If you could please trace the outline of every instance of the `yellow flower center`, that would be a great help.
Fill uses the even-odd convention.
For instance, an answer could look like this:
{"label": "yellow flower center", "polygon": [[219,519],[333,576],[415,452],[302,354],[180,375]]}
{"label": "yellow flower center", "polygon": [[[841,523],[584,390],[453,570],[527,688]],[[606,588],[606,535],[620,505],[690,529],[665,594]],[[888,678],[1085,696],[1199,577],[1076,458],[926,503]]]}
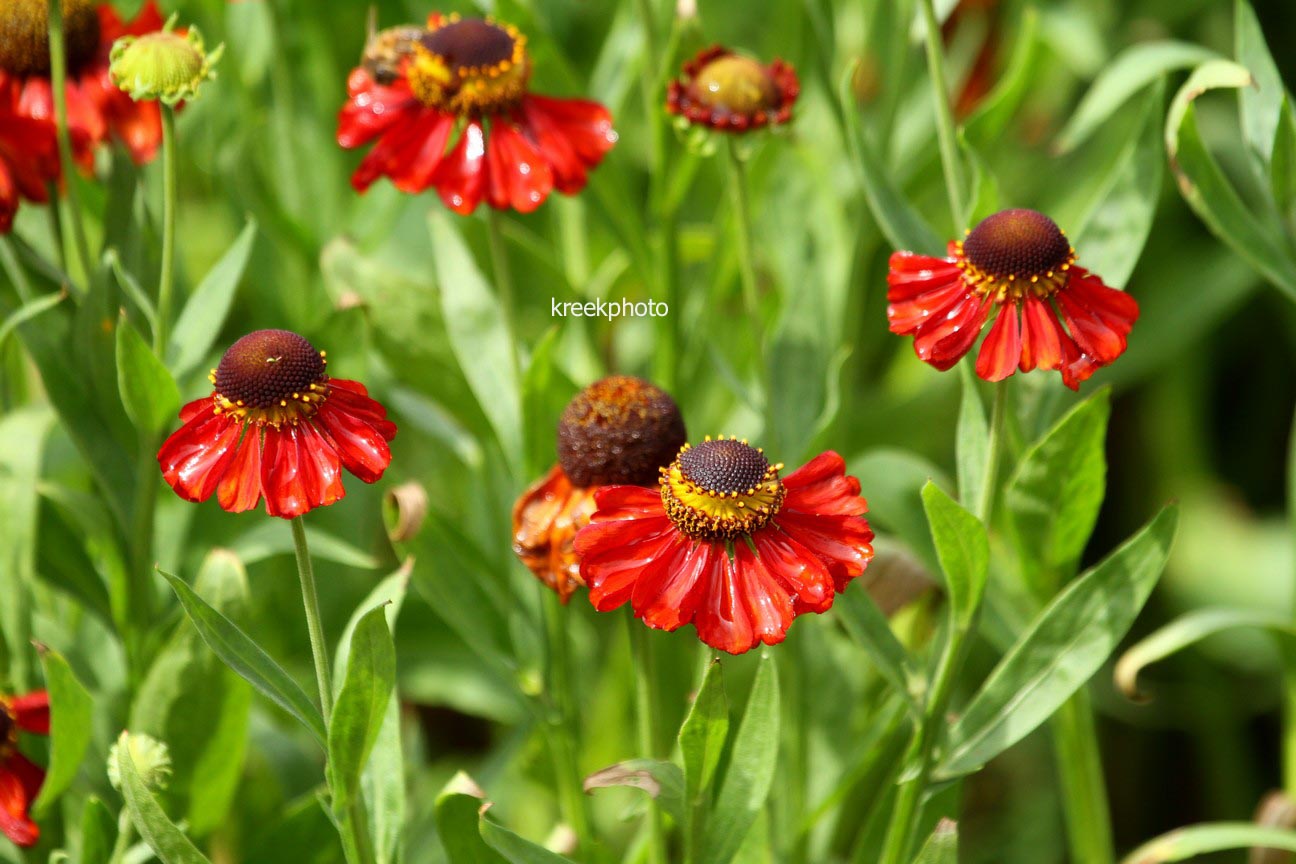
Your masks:
{"label": "yellow flower center", "polygon": [[770,465],[761,449],[750,446],[745,440],[719,438],[714,440],[709,437],[695,448],[685,444],[671,465],[661,470],[661,496],[668,516],[682,532],[694,538],[732,540],[753,533],[766,525],[782,506],[786,493],[779,476],[782,464]]}
{"label": "yellow flower center", "polygon": [[996,302],[1018,302],[1029,292],[1041,297],[1049,297],[1065,286],[1075,259],[1075,252],[1062,230],[1048,217],[1034,210],[1013,209],[998,212],[988,217],[967,233],[966,239],[958,243],[958,265],[964,272],[964,278],[977,294],[990,297]]}
{"label": "yellow flower center", "polygon": [[714,110],[743,115],[754,115],[761,111],[771,111],[778,107],[780,97],[778,88],[765,67],[755,60],[744,56],[731,54],[722,56],[706,64],[689,83],[688,92],[692,100]]}
{"label": "yellow flower center", "polygon": [[[0,5],[0,68],[17,76],[46,75],[51,71],[48,38],[48,0],[1,0]],[[100,28],[98,15],[92,0],[61,0],[68,70],[75,71],[96,55],[99,46]]]}
{"label": "yellow flower center", "polygon": [[329,391],[325,352],[318,351],[303,337],[285,330],[260,330],[247,335],[233,344],[209,377],[215,387],[214,401],[216,413],[230,413],[243,420],[276,426],[286,422],[293,423],[312,415],[327,398]]}
{"label": "yellow flower center", "polygon": [[525,48],[526,38],[511,26],[497,23],[489,19],[467,18],[452,15],[439,26],[427,32],[415,44],[407,75],[412,92],[423,104],[463,116],[497,113],[515,105],[525,93],[530,73],[530,60]]}

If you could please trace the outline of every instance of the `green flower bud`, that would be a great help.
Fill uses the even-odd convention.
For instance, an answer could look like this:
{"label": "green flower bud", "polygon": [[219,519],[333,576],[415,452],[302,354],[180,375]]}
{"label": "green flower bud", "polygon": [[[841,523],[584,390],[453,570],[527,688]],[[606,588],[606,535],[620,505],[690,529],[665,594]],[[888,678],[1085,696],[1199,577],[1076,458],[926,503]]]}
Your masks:
{"label": "green flower bud", "polygon": [[171,107],[181,101],[194,99],[202,82],[215,76],[214,67],[223,53],[224,44],[207,54],[201,34],[196,27],[190,27],[183,35],[174,31],[176,18],[173,14],[162,30],[140,36],[123,36],[114,43],[110,55],[110,77],[114,84],[137,101],[156,99]]}
{"label": "green flower bud", "polygon": [[153,791],[165,790],[169,784],[172,771],[172,761],[166,744],[146,734],[134,734],[123,732],[116,743],[111,747],[107,763],[107,773],[113,788],[120,791],[122,786],[119,757],[123,742],[127,743],[131,760],[145,786]]}

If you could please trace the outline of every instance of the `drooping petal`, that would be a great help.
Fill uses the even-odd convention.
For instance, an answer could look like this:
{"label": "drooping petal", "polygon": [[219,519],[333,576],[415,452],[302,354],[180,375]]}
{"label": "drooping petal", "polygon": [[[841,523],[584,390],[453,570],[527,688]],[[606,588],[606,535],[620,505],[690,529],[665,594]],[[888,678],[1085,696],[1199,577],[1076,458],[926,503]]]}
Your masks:
{"label": "drooping petal", "polygon": [[532,212],[546,199],[554,184],[553,174],[549,164],[511,121],[503,117],[498,117],[492,122],[487,143],[487,202],[496,209],[513,209],[522,213]]}
{"label": "drooping petal", "polygon": [[959,276],[944,281],[929,283],[931,287],[924,291],[901,298],[898,291],[886,308],[890,331],[900,335],[908,335],[924,327],[928,322],[938,321],[952,309],[956,308],[970,296],[970,291]]}
{"label": "drooping petal", "polygon": [[692,621],[704,597],[704,590],[708,582],[708,573],[713,565],[712,557],[725,554],[723,546],[703,541],[678,543],[676,554],[663,578],[654,581],[650,590],[646,579],[641,579],[641,584],[637,584],[632,602],[637,615],[649,626],[661,630],[672,631]]}
{"label": "drooping petal", "polygon": [[1060,334],[1060,325],[1049,302],[1027,292],[1022,307],[1021,357],[1019,367],[1025,373],[1037,368],[1049,370],[1058,368],[1062,361],[1062,339],[1066,337],[1064,333]]}
{"label": "drooping petal", "polygon": [[832,451],[826,451],[785,477],[783,481],[787,494],[783,505],[785,509],[815,514],[832,515],[860,515],[867,512],[867,503],[860,495],[860,484],[856,478],[845,474],[845,463],[840,455]]}
{"label": "drooping petal", "polygon": [[[29,818],[29,806],[35,796],[31,791],[31,779],[33,766],[19,753],[13,753],[0,764],[0,832],[16,845],[24,848],[34,846],[40,838],[40,828]],[[36,783],[37,792],[40,786]]]}
{"label": "drooping petal", "polygon": [[346,496],[342,481],[342,464],[337,448],[311,422],[303,421],[294,426],[298,437],[303,475],[309,494],[310,508],[329,505]]}
{"label": "drooping petal", "polygon": [[1127,294],[1102,284],[1100,280],[1083,273],[1076,273],[1056,297],[1070,333],[1084,353],[1090,355],[1100,365],[1107,365],[1120,356],[1126,348],[1127,337],[1139,315],[1138,303]]}
{"label": "drooping petal", "polygon": [[797,615],[804,612],[821,613],[832,607],[835,594],[834,581],[825,564],[813,553],[779,530],[765,529],[754,533],[752,539],[756,547],[756,554],[770,573],[792,597]]}
{"label": "drooping petal", "polygon": [[272,516],[289,519],[302,515],[311,509],[311,490],[309,486],[309,465],[305,463],[308,457],[301,452],[300,439],[294,425],[287,424],[278,428],[267,426],[265,430],[261,464],[261,484],[265,500],[267,513]]}
{"label": "drooping petal", "polygon": [[595,506],[591,489],[575,487],[559,465],[554,465],[548,473],[522,493],[515,502],[512,515],[514,553],[533,574],[558,594],[565,605],[577,586],[585,585],[579,571],[579,559],[575,552],[574,542],[577,532],[587,524]]}
{"label": "drooping petal", "polygon": [[458,142],[450,154],[444,158],[434,173],[432,181],[446,206],[462,215],[469,215],[474,211],[482,199],[485,190],[487,168],[485,138],[480,121],[470,120],[466,125]]}
{"label": "drooping petal", "polygon": [[[590,601],[598,611],[608,611],[619,607],[630,600],[636,582],[647,570],[665,566],[675,546],[685,541],[668,520],[639,520],[647,525],[635,525],[635,531],[607,531],[612,527],[635,523],[619,523],[589,524],[577,536],[576,547],[581,557],[580,572],[589,589]],[[587,551],[581,552],[583,540]],[[618,539],[606,540],[615,534]]]}
{"label": "drooping petal", "polygon": [[560,190],[566,194],[577,192],[585,185],[587,171],[597,165],[617,141],[610,113],[602,104],[586,100],[560,99],[529,95],[523,101],[521,108],[525,126],[551,167]]}
{"label": "drooping petal", "polygon": [[939,319],[920,327],[914,341],[915,352],[921,359],[942,371],[949,369],[967,353],[978,336],[987,316],[989,303],[980,298],[969,295]]}
{"label": "drooping petal", "polygon": [[334,378],[329,381],[329,400],[334,406],[373,426],[387,441],[394,440],[397,430],[395,424],[386,419],[387,413],[384,405],[369,397],[366,388],[358,382]]}
{"label": "drooping petal", "polygon": [[341,408],[332,394],[313,417],[327,433],[347,470],[368,484],[379,480],[391,461],[391,452],[385,437],[369,423]]}
{"label": "drooping petal", "polygon": [[0,234],[8,233],[12,228],[13,221],[20,204],[18,190],[14,178],[5,160],[0,157]]}
{"label": "drooping petal", "polygon": [[181,407],[178,415],[182,422],[187,423],[204,413],[213,413],[214,404],[212,397],[208,396],[190,402]]}
{"label": "drooping petal", "polygon": [[158,453],[158,459],[164,478],[177,494],[189,501],[200,502],[209,498],[234,458],[243,423],[230,415],[213,413],[196,417],[183,425],[165,441]]}
{"label": "drooping petal", "polygon": [[1000,381],[1014,374],[1022,357],[1022,342],[1018,311],[1015,303],[1007,302],[999,305],[998,314],[979,351],[976,363],[976,374],[986,381]]}
{"label": "drooping petal", "polygon": [[48,693],[43,690],[9,698],[9,703],[14,713],[16,723],[19,729],[35,734],[48,735],[50,728],[50,710]]}
{"label": "drooping petal", "polygon": [[234,460],[226,471],[218,486],[218,502],[223,509],[229,512],[244,512],[257,506],[262,497],[261,476],[261,463],[262,437],[260,429],[254,425],[249,425],[244,434]]}
{"label": "drooping petal", "polygon": [[350,149],[362,146],[390,129],[398,122],[407,120],[411,114],[416,113],[420,105],[411,92],[405,78],[399,78],[389,85],[379,84],[363,67],[352,70],[348,80],[349,99],[339,111],[336,140],[341,147]]}
{"label": "drooping petal", "polygon": [[794,616],[791,599],[772,577],[746,544],[735,544],[733,558],[726,554],[714,555],[720,561],[712,566],[709,589],[694,618],[694,625],[701,640],[709,646],[733,654],[745,653],[759,643],[776,644],[784,638]]}
{"label": "drooping petal", "polygon": [[832,575],[837,592],[843,591],[850,580],[862,574],[873,556],[872,542],[874,535],[866,520],[857,516],[822,516],[799,513],[785,509],[776,516],[773,524],[798,543],[818,556]]}
{"label": "drooping petal", "polygon": [[352,175],[352,185],[358,191],[364,192],[380,176],[387,176],[397,188],[406,193],[417,194],[430,186],[443,157],[446,144],[454,124],[454,117],[422,106],[408,111],[401,123],[395,124],[383,134]]}

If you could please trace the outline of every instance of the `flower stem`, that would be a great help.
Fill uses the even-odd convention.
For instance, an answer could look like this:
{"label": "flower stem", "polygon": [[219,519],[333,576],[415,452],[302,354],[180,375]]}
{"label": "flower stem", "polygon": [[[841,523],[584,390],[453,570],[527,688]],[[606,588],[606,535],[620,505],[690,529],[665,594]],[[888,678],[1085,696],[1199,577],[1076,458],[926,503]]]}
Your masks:
{"label": "flower stem", "polygon": [[57,141],[61,173],[64,178],[71,215],[72,230],[79,266],[84,279],[89,280],[92,264],[82,216],[75,176],[75,167],[68,124],[66,85],[66,51],[61,0],[47,0],[51,83],[55,115]]}
{"label": "flower stem", "polygon": [[62,222],[62,209],[59,197],[60,191],[57,183],[53,181],[46,184],[49,203],[48,211],[52,240],[58,259],[58,263],[63,272],[67,273],[67,259],[64,233]]}
{"label": "flower stem", "polygon": [[125,807],[123,807],[118,817],[118,833],[109,860],[109,864],[122,864],[130,848],[134,835],[134,823]]}
{"label": "flower stem", "polygon": [[161,109],[163,168],[163,229],[157,312],[157,325],[154,331],[153,349],[156,356],[164,362],[171,322],[171,311],[174,287],[173,277],[177,191],[174,108],[163,105]]}
{"label": "flower stem", "polygon": [[733,136],[728,136],[727,147],[731,172],[731,192],[737,227],[738,252],[745,306],[753,325],[760,323],[759,295],[753,256],[754,247],[746,166]]}
{"label": "flower stem", "polygon": [[[957,678],[976,632],[980,606],[972,610],[965,623],[952,625],[925,701],[923,717],[905,759],[907,765],[917,764],[917,771],[912,778],[900,785],[879,864],[907,864],[921,810],[922,799],[927,790],[934,762],[936,748],[944,728],[947,710]],[[976,515],[988,526],[992,514],[1007,417],[1007,386],[1001,382],[995,388],[984,484]]]}
{"label": "flower stem", "polygon": [[963,226],[965,222],[962,169],[958,149],[957,134],[946,81],[940,25],[935,14],[933,0],[921,0],[926,32],[925,41],[929,75],[932,85],[939,146],[951,211],[956,228]]}
{"label": "flower stem", "polygon": [[[655,659],[648,629],[636,622],[632,616],[626,617],[631,642],[635,675],[635,695],[640,757],[648,759],[657,758],[660,724],[657,712],[655,678]],[[647,861],[651,864],[668,864],[664,824],[661,811],[654,799],[649,806],[649,836]]]}
{"label": "flower stem", "polygon": [[1086,689],[1081,689],[1065,703],[1053,717],[1051,722],[1071,859],[1084,864],[1110,864],[1114,859],[1109,807],[1091,704]]}

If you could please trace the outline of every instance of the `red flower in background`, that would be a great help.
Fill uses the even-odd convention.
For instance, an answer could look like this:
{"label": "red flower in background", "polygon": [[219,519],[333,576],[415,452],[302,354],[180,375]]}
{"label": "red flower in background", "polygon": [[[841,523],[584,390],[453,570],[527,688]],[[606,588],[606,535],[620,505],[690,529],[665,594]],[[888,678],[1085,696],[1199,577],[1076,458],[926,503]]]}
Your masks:
{"label": "red flower in background", "polygon": [[826,611],[849,581],[862,574],[871,558],[873,533],[863,515],[868,510],[857,480],[845,475],[842,457],[826,451],[782,480],[779,465],[770,465],[761,451],[737,439],[709,439],[695,447],[684,446],[670,467],[662,469],[659,491],[633,486],[608,487],[596,493],[597,510],[575,541],[594,607],[603,612],[630,603],[635,615],[650,627],[671,631],[691,622],[704,644],[735,654],[782,641],[795,616]]}
{"label": "red flower in background", "polygon": [[[121,139],[138,165],[152,160],[162,140],[159,106],[152,102],[135,102],[112,83],[109,74],[109,56],[113,42],[123,35],[140,35],[160,29],[164,23],[154,0],[148,0],[133,21],[124,22],[109,3],[96,6],[87,0],[65,0],[63,5],[67,64],[66,91],[69,129],[78,163],[88,171],[93,165],[93,149],[111,138]],[[45,0],[6,0],[0,7],[0,88],[17,87],[19,115],[52,123],[55,117],[50,71]]]}
{"label": "red flower in background", "polygon": [[24,116],[19,109],[19,89],[14,81],[0,84],[0,234],[10,231],[21,197],[40,203],[48,200],[48,184],[60,177],[54,123]]}
{"label": "red flower in background", "polygon": [[252,509],[264,498],[268,514],[290,519],[343,498],[342,467],[369,484],[379,480],[391,460],[388,443],[397,434],[382,405],[369,397],[366,388],[358,382],[328,377],[325,356],[301,336],[285,330],[260,330],[243,337],[230,347],[210,377],[216,389],[212,395],[185,405],[179,414],[184,423],[162,446],[157,456],[165,479],[182,498],[199,503],[215,493],[222,508],[235,513]]}
{"label": "red flower in background", "polygon": [[1099,277],[1076,265],[1075,251],[1053,220],[1031,209],[1004,210],[984,219],[963,240],[949,244],[949,257],[939,258],[901,251],[891,255],[887,314],[892,333],[915,336],[914,347],[919,358],[942,370],[950,368],[971,349],[988,318],[995,320],[977,355],[976,373],[985,380],[1000,381],[1018,370],[1057,369],[1068,387],[1075,389],[1099,368],[1114,362],[1126,349],[1128,335],[1139,315],[1138,304],[1130,295],[1105,285]]}
{"label": "red flower in background", "polygon": [[724,132],[740,132],[788,122],[800,91],[799,80],[793,67],[778,58],[767,65],[717,44],[702,51],[683,66],[681,78],[669,82],[666,110],[690,122]]}
{"label": "red flower in background", "polygon": [[[608,110],[596,102],[538,96],[528,91],[531,67],[525,37],[512,27],[491,20],[431,14],[426,30],[406,26],[385,31],[371,39],[363,63],[348,77],[348,101],[339,114],[337,141],[344,149],[377,142],[352,176],[352,185],[361,193],[383,175],[402,191],[415,194],[434,186],[447,206],[461,214],[471,214],[483,199],[494,208],[531,212],[554,190],[573,195],[585,186],[588,174],[617,140]],[[447,148],[457,133],[458,140],[447,153]]]}
{"label": "red flower in background", "polygon": [[36,844],[40,835],[39,827],[30,820],[29,808],[41,789],[45,775],[44,770],[31,762],[17,749],[21,732],[48,736],[50,728],[49,701],[46,691],[37,691],[21,696],[0,696],[0,832],[18,846],[29,847]]}

